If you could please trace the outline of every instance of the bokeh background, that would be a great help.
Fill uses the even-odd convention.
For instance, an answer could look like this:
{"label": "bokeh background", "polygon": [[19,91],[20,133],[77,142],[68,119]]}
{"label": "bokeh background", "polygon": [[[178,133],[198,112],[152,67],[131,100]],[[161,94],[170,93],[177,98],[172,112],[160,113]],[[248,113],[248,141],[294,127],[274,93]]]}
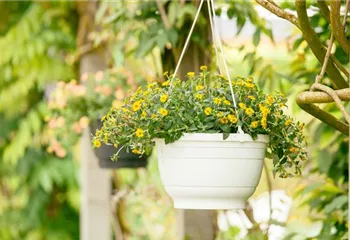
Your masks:
{"label": "bokeh background", "polygon": [[[68,1],[0,1],[0,239],[8,240],[27,239],[33,240],[46,239],[79,239],[80,196],[82,155],[80,145],[81,134],[87,126],[86,117],[96,113],[93,107],[100,95],[112,97],[107,104],[103,102],[99,109],[106,111],[137,84],[163,80],[163,71],[172,72],[197,9],[198,1],[97,1],[92,3]],[[302,175],[291,179],[274,178],[272,171],[272,160],[268,159],[258,187],[245,211],[217,211],[216,239],[347,239],[348,223],[348,138],[300,109],[295,102],[297,93],[309,89],[321,67],[297,28],[290,23],[276,16],[252,1],[216,1],[218,29],[222,38],[231,76],[253,76],[259,87],[267,92],[281,91],[288,99],[288,111],[296,118],[306,124],[309,160],[304,163]],[[111,212],[112,231],[116,232],[115,223],[120,226],[125,238],[135,240],[143,239],[160,240],[176,239],[176,212],[161,185],[157,168],[157,157],[154,151],[146,169],[121,169],[108,171],[112,182],[111,199],[120,192],[126,193],[116,202],[111,202],[117,210]],[[59,123],[53,121],[54,112],[50,106],[50,98],[59,85],[76,86],[84,82],[88,73],[95,79],[103,78],[111,80],[108,74],[122,73],[121,81],[122,91],[115,95],[116,86],[97,90],[93,93],[81,92],[82,97],[91,97],[86,105],[72,109],[63,103],[61,110],[67,118]],[[201,14],[184,61],[180,74],[198,70],[200,65],[206,64],[214,68],[216,64],[207,16],[204,10]],[[320,11],[316,1],[308,1],[308,12],[311,24],[324,44],[330,36],[329,24]],[[332,52],[346,68],[349,62],[348,56],[337,44]],[[320,106],[341,119],[341,114],[333,103]],[[279,1],[280,8],[294,12],[294,3]],[[70,134],[60,139],[56,129],[66,129]],[[92,71],[88,66],[99,66],[99,71]],[[62,95],[58,99],[63,100],[68,96]],[[166,14],[166,20],[162,14],[162,9]]]}

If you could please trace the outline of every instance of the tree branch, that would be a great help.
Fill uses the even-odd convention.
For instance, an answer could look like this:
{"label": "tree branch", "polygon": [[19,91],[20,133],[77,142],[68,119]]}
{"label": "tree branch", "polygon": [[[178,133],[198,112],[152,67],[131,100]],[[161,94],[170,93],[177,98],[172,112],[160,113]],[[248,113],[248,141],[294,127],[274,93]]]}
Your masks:
{"label": "tree branch", "polygon": [[[320,103],[329,103],[334,102],[333,98],[326,93],[324,92],[317,92],[309,91],[305,91],[300,93],[299,92],[298,97],[299,101],[305,104]],[[347,89],[336,90],[334,91],[337,95],[342,101],[350,101],[350,88],[345,88]]]}
{"label": "tree branch", "polygon": [[317,0],[317,3],[319,7],[320,11],[324,17],[325,17],[328,22],[330,22],[330,12],[328,7],[325,1],[326,0]]}
{"label": "tree branch", "polygon": [[336,57],[331,54],[331,56],[330,57],[335,64],[338,69],[343,72],[348,79],[349,82],[350,74],[346,69],[339,61]]}
{"label": "tree branch", "polygon": [[298,96],[300,96],[298,93],[296,101],[299,107],[313,116],[318,119],[327,124],[333,128],[343,133],[348,136],[349,136],[349,125],[339,120],[332,115],[324,111],[314,104],[306,103],[305,103],[301,100],[304,100]]}
{"label": "tree branch", "polygon": [[316,83],[312,85],[311,90],[318,89],[316,90],[320,90],[324,92],[325,92],[334,99],[334,101],[344,116],[347,122],[350,123],[350,117],[342,103],[340,99],[334,90],[327,86],[317,83]]}
{"label": "tree branch", "polygon": [[167,15],[163,5],[160,0],[156,0],[157,6],[158,9],[162,20],[164,25],[166,29],[169,29],[171,27],[169,23]]}
{"label": "tree branch", "polygon": [[330,2],[330,19],[332,30],[336,39],[347,55],[349,55],[350,49],[350,42],[348,42],[345,34],[345,30],[341,21],[340,20],[340,10],[341,4],[340,0],[333,0],[331,1]]}
{"label": "tree branch", "polygon": [[[307,42],[311,49],[313,53],[321,64],[323,63],[326,53],[325,49],[311,25],[306,11],[306,2],[303,0],[296,0],[295,4],[298,17],[300,25],[300,29],[302,32],[304,38]],[[348,84],[335,66],[333,61],[329,61],[326,68],[326,71],[336,89],[347,88]]]}
{"label": "tree branch", "polygon": [[271,0],[254,0],[263,7],[281,18],[282,18],[290,22],[299,28],[299,23],[297,17],[294,15],[285,11],[282,9],[275,3]]}

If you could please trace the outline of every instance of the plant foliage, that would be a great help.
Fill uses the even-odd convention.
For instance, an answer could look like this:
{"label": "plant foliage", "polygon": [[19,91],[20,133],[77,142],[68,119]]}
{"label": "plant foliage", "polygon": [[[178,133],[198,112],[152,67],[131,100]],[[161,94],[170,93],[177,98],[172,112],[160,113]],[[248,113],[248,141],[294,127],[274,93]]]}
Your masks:
{"label": "plant foliage", "polygon": [[112,108],[108,114],[103,118],[103,126],[101,130],[96,132],[94,143],[97,148],[101,142],[124,146],[139,154],[149,154],[154,144],[154,139],[158,138],[165,139],[166,144],[176,141],[185,133],[223,133],[224,139],[231,133],[237,133],[240,123],[244,132],[250,135],[255,139],[260,134],[266,134],[270,137],[269,147],[274,159],[275,171],[282,177],[289,177],[294,175],[286,170],[294,167],[294,174],[300,174],[300,160],[306,160],[305,146],[303,131],[304,124],[295,121],[286,115],[282,110],[285,106],[286,99],[281,94],[267,95],[257,88],[252,79],[238,78],[233,82],[233,90],[236,95],[238,103],[238,110],[236,111],[233,106],[228,80],[223,76],[212,74],[206,70],[207,66],[201,66],[202,72],[197,76],[192,72],[188,73],[188,81],[182,81],[169,75],[169,80],[161,84],[151,83],[144,89],[139,88],[136,93],[124,101],[125,105],[120,108]]}

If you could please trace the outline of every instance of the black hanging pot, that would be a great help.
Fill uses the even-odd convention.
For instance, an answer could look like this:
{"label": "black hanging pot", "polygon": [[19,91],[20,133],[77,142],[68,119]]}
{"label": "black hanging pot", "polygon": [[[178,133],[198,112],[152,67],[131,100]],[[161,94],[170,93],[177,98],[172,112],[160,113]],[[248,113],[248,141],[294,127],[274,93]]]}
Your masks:
{"label": "black hanging pot", "polygon": [[[99,161],[99,167],[107,169],[130,168],[137,168],[146,167],[148,163],[148,155],[143,155],[141,156],[130,152],[130,153],[126,152],[125,148],[121,149],[118,155],[118,160],[112,162],[111,157],[120,149],[113,147],[115,146],[102,144],[100,148],[94,148],[95,154]],[[102,127],[102,123],[99,121],[93,121],[90,125],[90,129],[93,134],[99,129]]]}

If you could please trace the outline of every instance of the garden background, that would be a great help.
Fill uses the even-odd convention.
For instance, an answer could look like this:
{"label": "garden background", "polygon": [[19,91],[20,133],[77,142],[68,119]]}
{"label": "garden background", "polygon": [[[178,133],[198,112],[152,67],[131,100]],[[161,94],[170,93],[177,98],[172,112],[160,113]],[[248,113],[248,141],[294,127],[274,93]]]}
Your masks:
{"label": "garden background", "polygon": [[[0,239],[79,239],[79,196],[81,155],[78,143],[65,148],[61,154],[52,150],[52,127],[50,117],[49,97],[58,82],[81,82],[83,73],[80,68],[85,60],[106,70],[123,68],[129,77],[145,83],[164,80],[163,71],[172,72],[197,9],[198,1],[175,1],[138,1],[94,2],[52,1],[0,2]],[[305,112],[296,103],[297,94],[310,88],[322,66],[297,28],[289,22],[276,16],[255,2],[246,1],[217,1],[217,17],[231,76],[253,76],[259,87],[267,92],[281,91],[288,99],[288,111],[296,118],[306,124],[309,160],[305,162],[301,176],[287,179],[274,178],[272,171],[272,160],[267,159],[259,186],[245,212],[218,211],[217,239],[347,239],[348,223],[348,136],[336,130]],[[174,239],[176,234],[174,225],[176,213],[161,185],[157,168],[156,153],[151,156],[147,169],[111,171],[111,180],[114,187],[127,192],[118,206],[118,213],[114,217],[120,224],[127,239]],[[213,68],[215,64],[207,16],[203,10],[179,75],[198,69],[203,63]],[[329,18],[324,14],[322,1],[306,1],[306,7],[311,25],[324,47],[331,35]],[[341,44],[335,43],[332,54],[344,68],[349,67],[349,59]],[[295,14],[296,4],[290,1],[278,1],[279,8]],[[343,116],[333,102],[320,107],[339,118]],[[97,54],[100,58],[83,58],[91,53]],[[270,209],[269,193],[271,192],[274,209]],[[343,6],[344,11],[345,1],[339,1]],[[330,83],[327,74],[325,82]],[[345,37],[349,38],[348,30]]]}

